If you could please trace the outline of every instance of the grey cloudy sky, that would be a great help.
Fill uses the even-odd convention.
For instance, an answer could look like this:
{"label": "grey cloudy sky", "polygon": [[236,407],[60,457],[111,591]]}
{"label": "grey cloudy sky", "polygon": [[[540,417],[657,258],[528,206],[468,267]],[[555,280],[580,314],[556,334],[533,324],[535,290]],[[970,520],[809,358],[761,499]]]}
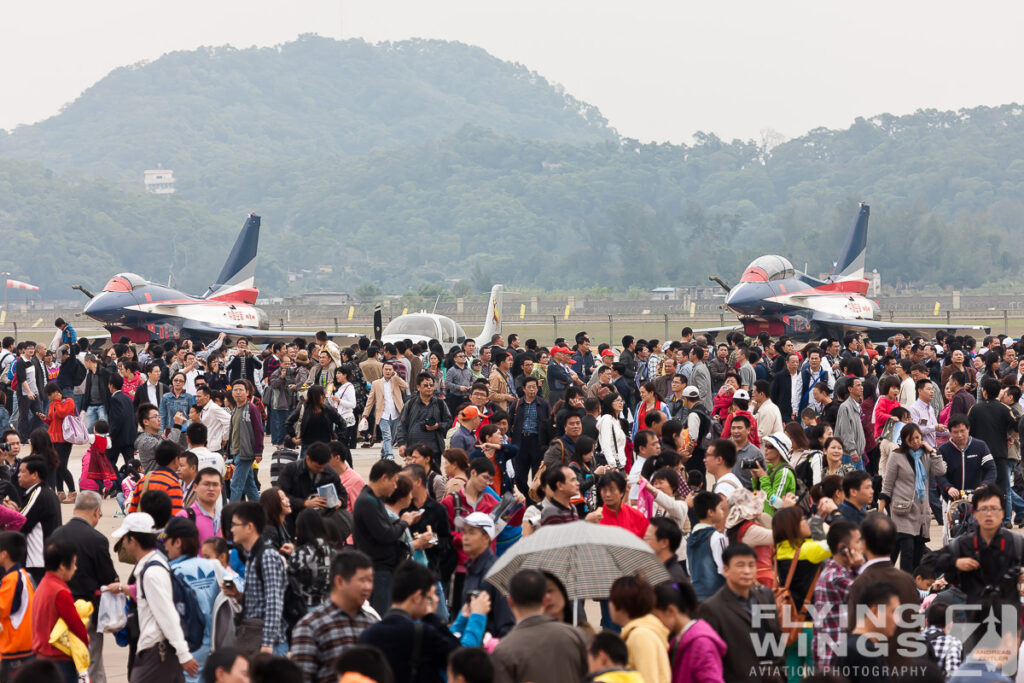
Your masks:
{"label": "grey cloudy sky", "polygon": [[419,37],[457,40],[482,47],[499,58],[517,61],[562,85],[572,94],[595,105],[623,135],[649,141],[688,142],[696,130],[712,131],[723,137],[758,138],[762,129],[771,127],[792,138],[816,126],[847,127],[856,116],[1002,104],[1024,99],[1019,71],[1024,49],[1020,36],[1024,3],[866,0],[858,3],[810,0],[704,2],[572,0],[365,0],[359,1],[179,0],[160,2],[54,0],[50,2],[5,3],[0,24],[0,129],[45,119],[115,67],[202,45],[271,45],[291,40],[301,33],[379,41]]}

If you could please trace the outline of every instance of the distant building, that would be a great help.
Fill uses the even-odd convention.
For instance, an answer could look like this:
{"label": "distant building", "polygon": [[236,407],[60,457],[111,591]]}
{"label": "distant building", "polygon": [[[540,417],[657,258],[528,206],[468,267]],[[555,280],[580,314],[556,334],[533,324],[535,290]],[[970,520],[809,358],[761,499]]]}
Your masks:
{"label": "distant building", "polygon": [[175,193],[175,181],[172,170],[166,169],[144,170],[144,185],[147,192],[155,194],[171,194]]}
{"label": "distant building", "polygon": [[670,301],[679,300],[681,297],[682,289],[673,287],[659,287],[650,290],[652,300],[661,301]]}
{"label": "distant building", "polygon": [[311,306],[318,307],[348,305],[352,302],[352,298],[346,293],[342,292],[311,292],[284,298],[284,304],[292,306]]}
{"label": "distant building", "polygon": [[881,278],[876,268],[869,273],[866,273],[865,276],[868,281],[867,297],[876,298],[880,296],[881,288]]}

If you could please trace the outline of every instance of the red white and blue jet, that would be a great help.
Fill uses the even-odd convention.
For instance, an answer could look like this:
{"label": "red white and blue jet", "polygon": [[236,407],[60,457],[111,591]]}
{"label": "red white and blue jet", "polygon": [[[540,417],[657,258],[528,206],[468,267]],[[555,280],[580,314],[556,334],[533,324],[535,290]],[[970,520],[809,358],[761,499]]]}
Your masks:
{"label": "red white and blue jet", "polygon": [[842,338],[849,331],[865,332],[872,341],[882,341],[898,331],[955,330],[975,330],[988,334],[989,328],[966,325],[884,322],[877,302],[867,298],[868,281],[864,278],[868,223],[870,211],[868,204],[861,203],[859,213],[829,277],[823,281],[795,269],[787,258],[777,255],[763,255],[751,262],[743,273],[738,284],[730,288],[716,278],[711,277],[728,290],[725,305],[739,316],[742,331],[750,337],[764,331],[775,337],[785,335],[797,339]]}
{"label": "red white and blue jet", "polygon": [[[255,270],[261,217],[250,213],[218,277],[202,296],[191,296],[172,288],[151,282],[134,273],[120,273],[110,279],[99,294],[92,296],[82,313],[103,324],[115,341],[124,336],[137,343],[184,338],[210,341],[222,333],[258,342],[295,339],[295,332],[269,331],[269,319],[266,313],[255,305],[258,295],[255,283]],[[76,287],[89,295],[84,288]]]}

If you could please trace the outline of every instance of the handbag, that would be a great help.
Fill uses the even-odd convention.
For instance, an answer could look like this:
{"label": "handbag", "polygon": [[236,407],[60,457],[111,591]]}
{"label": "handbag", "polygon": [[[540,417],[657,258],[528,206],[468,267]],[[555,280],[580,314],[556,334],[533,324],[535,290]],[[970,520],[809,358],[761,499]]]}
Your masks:
{"label": "handbag", "polygon": [[[801,549],[797,547],[793,558],[790,563],[785,584],[781,586],[776,586],[773,590],[776,607],[776,615],[781,631],[783,649],[796,641],[802,631],[807,620],[807,607],[811,599],[821,568],[820,563],[799,611],[791,594],[790,588],[798,563]],[[774,560],[776,578],[778,575],[778,561],[776,556]]]}
{"label": "handbag", "polygon": [[62,425],[62,435],[65,442],[77,445],[89,444],[89,437],[83,417],[77,412],[64,418]]}
{"label": "handbag", "polygon": [[264,620],[260,618],[243,618],[238,623],[235,634],[235,642],[234,647],[247,656],[251,656],[259,653],[261,646]]}

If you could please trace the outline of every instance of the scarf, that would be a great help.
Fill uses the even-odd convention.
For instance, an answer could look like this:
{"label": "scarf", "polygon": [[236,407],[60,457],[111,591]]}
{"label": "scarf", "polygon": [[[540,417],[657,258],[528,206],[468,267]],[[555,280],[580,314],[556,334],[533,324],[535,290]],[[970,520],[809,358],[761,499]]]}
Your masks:
{"label": "scarf", "polygon": [[908,451],[911,458],[914,464],[915,472],[915,494],[917,499],[923,501],[928,501],[927,488],[927,476],[923,462],[923,449],[917,449]]}

